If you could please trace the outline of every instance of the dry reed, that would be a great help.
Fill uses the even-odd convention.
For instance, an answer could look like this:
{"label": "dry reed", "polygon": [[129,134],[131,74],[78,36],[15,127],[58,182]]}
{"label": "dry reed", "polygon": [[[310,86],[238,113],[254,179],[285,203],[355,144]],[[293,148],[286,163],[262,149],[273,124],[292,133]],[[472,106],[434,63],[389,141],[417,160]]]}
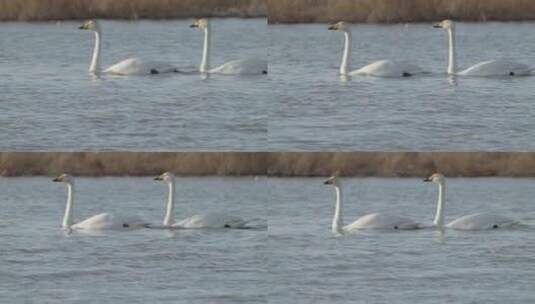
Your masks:
{"label": "dry reed", "polygon": [[333,22],[342,20],[350,22],[369,23],[431,22],[448,18],[467,21],[485,21],[489,20],[508,21],[535,20],[535,1],[531,0],[268,0],[268,22],[273,23],[280,23]]}
{"label": "dry reed", "polygon": [[265,17],[267,9],[266,0],[0,0],[0,21],[39,21],[96,18],[113,19],[130,19],[149,18],[153,19],[166,18],[211,17]]}
{"label": "dry reed", "polygon": [[0,176],[25,176],[42,175],[49,176],[67,172],[75,175],[92,176],[138,176],[155,175],[165,171],[171,171],[181,175],[219,175],[238,176],[251,175],[290,176],[327,176],[337,171],[346,176],[411,177],[422,177],[437,171],[449,176],[463,176],[467,177],[490,176],[535,177],[535,153],[527,153],[443,152],[322,152],[282,152],[265,153],[261,152],[207,152],[149,153],[127,152],[82,152],[70,153],[66,152],[36,153],[6,152],[0,154]]}

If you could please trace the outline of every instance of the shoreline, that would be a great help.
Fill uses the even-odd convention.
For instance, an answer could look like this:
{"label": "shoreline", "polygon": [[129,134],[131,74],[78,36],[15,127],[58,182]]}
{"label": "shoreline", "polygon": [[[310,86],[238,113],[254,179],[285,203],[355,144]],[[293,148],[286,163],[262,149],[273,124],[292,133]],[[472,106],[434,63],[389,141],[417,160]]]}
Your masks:
{"label": "shoreline", "polygon": [[439,172],[449,177],[535,177],[535,152],[153,152],[1,152],[0,157],[0,176],[8,177],[27,176],[51,176],[66,173],[79,176],[152,176],[167,171],[171,171],[178,175],[189,176],[262,176],[285,177],[314,177],[329,176],[338,170],[341,176],[368,177],[425,177],[435,172]]}

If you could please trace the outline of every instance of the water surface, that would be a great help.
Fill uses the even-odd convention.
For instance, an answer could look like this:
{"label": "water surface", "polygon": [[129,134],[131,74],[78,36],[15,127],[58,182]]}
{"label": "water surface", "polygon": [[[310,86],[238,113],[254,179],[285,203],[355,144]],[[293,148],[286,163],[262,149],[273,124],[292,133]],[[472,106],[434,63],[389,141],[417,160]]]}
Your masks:
{"label": "water surface", "polygon": [[[2,213],[0,219],[0,300],[5,303],[32,303],[37,300],[45,303],[265,303],[267,290],[265,277],[266,269],[265,257],[267,237],[264,182],[250,178],[178,178],[176,204],[177,219],[208,211],[225,212],[241,216],[245,219],[264,219],[264,228],[245,230],[188,230],[174,231],[145,229],[136,231],[84,234],[75,232],[67,236],[60,228],[66,197],[66,187],[47,178],[2,178],[0,182],[2,197]],[[161,223],[164,217],[167,187],[148,178],[78,178],[75,202],[75,218],[82,219],[103,212],[109,212],[127,215],[136,214],[153,223]]]}
{"label": "water surface", "polygon": [[[105,76],[95,80],[88,72],[94,42],[93,32],[78,30],[79,22],[57,23],[3,23],[0,35],[0,63],[2,79],[0,83],[0,150],[139,150],[143,151],[182,150],[259,150],[267,145],[267,76],[244,77],[215,75],[206,79],[196,74],[183,74],[121,77]],[[103,35],[102,66],[106,67],[130,57],[168,62],[188,71],[195,70],[200,63],[203,38],[202,32],[188,27],[193,20],[173,21],[143,21],[135,22],[101,21]],[[212,66],[242,58],[267,58],[267,27],[265,19],[213,19]]]}
{"label": "water surface", "polygon": [[[513,303],[533,303],[535,299],[532,283],[535,278],[535,228],[534,179],[448,179],[446,221],[484,209],[520,219],[526,226],[518,229],[475,232],[447,231],[443,236],[431,229],[417,231],[365,232],[343,236],[335,236],[330,231],[335,199],[334,188],[322,184],[323,179],[295,179],[269,179],[270,190],[273,198],[269,206],[269,281],[271,288],[268,296],[270,303]],[[344,180],[345,199],[344,220],[349,223],[360,215],[375,212],[389,212],[411,217],[418,221],[431,222],[435,211],[437,190],[435,185],[416,179],[351,178]]]}
{"label": "water surface", "polygon": [[[534,77],[500,78],[460,78],[453,84],[446,74],[448,53],[447,36],[445,30],[432,28],[430,24],[390,25],[353,25],[353,70],[380,59],[406,60],[416,64],[431,73],[427,76],[399,79],[388,79],[368,77],[355,77],[350,81],[342,81],[338,75],[343,49],[344,33],[327,30],[327,25],[314,24],[310,25],[279,25],[269,26],[271,41],[269,52],[271,76],[276,97],[270,107],[269,132],[269,147],[273,150],[368,150],[391,151],[407,150],[522,151],[535,149],[534,132],[535,128]],[[535,63],[531,42],[535,40],[534,23],[457,23],[458,66],[464,68],[485,60],[504,58],[531,65]]]}

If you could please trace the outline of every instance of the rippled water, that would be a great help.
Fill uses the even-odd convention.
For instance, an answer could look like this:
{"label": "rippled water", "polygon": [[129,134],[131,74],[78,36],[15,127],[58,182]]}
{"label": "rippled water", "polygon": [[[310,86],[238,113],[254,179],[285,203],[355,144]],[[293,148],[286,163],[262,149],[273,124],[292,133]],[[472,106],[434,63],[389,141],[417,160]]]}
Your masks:
{"label": "rippled water", "polygon": [[[271,77],[274,83],[276,97],[271,105],[269,124],[269,149],[314,150],[486,150],[535,150],[534,132],[535,128],[534,77],[490,79],[459,79],[452,85],[445,74],[447,66],[447,34],[443,29],[432,29],[430,24],[392,25],[353,25],[353,65],[355,69],[375,60],[386,59],[407,60],[417,64],[432,74],[405,79],[385,79],[357,77],[348,82],[342,81],[337,75],[343,51],[343,33],[327,30],[327,25],[281,25],[269,26],[271,41],[269,52]],[[507,58],[535,66],[535,56],[532,49],[535,33],[533,23],[458,23],[457,28],[457,44],[459,67],[468,67],[483,60]]]}
{"label": "rippled water", "polygon": [[[128,303],[265,303],[267,291],[266,280],[266,195],[264,179],[240,178],[177,178],[177,219],[208,211],[224,211],[250,219],[264,219],[264,229],[175,231],[153,230],[146,229],[126,232],[107,232],[99,234],[79,234],[65,235],[59,227],[65,206],[66,190],[63,185],[51,182],[50,178],[0,178],[2,213],[0,220],[0,298],[2,303]],[[78,178],[75,217],[81,219],[103,212],[114,212],[122,214],[138,214],[148,221],[159,223],[163,220],[167,187],[148,178]]]}
{"label": "rippled water", "polygon": [[[198,75],[162,75],[127,77],[105,77],[95,80],[87,73],[93,46],[93,33],[78,30],[79,22],[57,23],[2,23],[0,34],[0,126],[0,150],[144,150],[258,150],[265,147],[267,132],[268,79],[266,75],[251,77],[217,76],[203,79]],[[174,21],[148,21],[132,22],[102,21],[103,37],[102,63],[104,68],[126,58],[133,57],[170,62],[188,71],[194,70],[200,64],[203,36],[199,30],[189,28],[192,20]],[[213,19],[212,64],[217,65],[233,59],[248,58],[267,58],[267,27],[265,19]]]}
{"label": "rippled water", "polygon": [[[331,233],[330,226],[334,210],[334,189],[322,184],[322,179],[269,179],[272,196],[269,211],[269,282],[272,287],[268,296],[270,303],[527,303],[534,303],[535,295],[532,286],[535,275],[535,215],[533,179],[449,179],[446,212],[446,221],[480,210],[490,210],[520,219],[526,226],[518,229],[477,232],[447,231],[443,236],[432,230],[384,232],[365,232],[352,235],[336,236]],[[344,180],[346,202],[344,208],[346,224],[367,212],[391,212],[430,222],[433,218],[437,192],[436,186],[417,179],[352,178]]]}

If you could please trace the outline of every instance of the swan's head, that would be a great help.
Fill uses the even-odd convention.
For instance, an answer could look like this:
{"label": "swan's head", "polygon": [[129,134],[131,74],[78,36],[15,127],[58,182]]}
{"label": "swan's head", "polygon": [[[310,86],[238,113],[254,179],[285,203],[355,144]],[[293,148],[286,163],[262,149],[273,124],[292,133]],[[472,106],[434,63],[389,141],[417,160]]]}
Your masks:
{"label": "swan's head", "polygon": [[445,29],[450,30],[454,28],[454,24],[452,20],[447,19],[445,20],[441,21],[443,22],[436,23],[432,26],[435,28],[441,28]]}
{"label": "swan's head", "polygon": [[333,30],[346,32],[350,31],[350,24],[346,22],[342,21],[339,22],[334,24],[333,24],[328,27],[328,30]]}
{"label": "swan's head", "polygon": [[338,176],[339,175],[334,175],[332,176],[325,181],[324,182],[325,185],[331,185],[338,186],[340,182]]}
{"label": "swan's head", "polygon": [[87,21],[78,28],[84,30],[98,31],[100,30],[100,28],[99,23],[95,20],[89,20]]}
{"label": "swan's head", "polygon": [[169,172],[166,172],[154,178],[154,180],[159,181],[171,182],[174,181],[174,177],[173,173]]}
{"label": "swan's head", "polygon": [[62,174],[53,179],[53,182],[62,182],[68,184],[74,184],[74,177],[73,177],[68,174],[64,174],[66,173]]}
{"label": "swan's head", "polygon": [[190,28],[197,28],[201,30],[207,29],[209,27],[209,23],[208,19],[204,18],[200,19],[199,19],[192,24],[191,23]]}
{"label": "swan's head", "polygon": [[445,182],[445,178],[442,174],[438,173],[435,173],[430,176],[424,179],[424,182],[431,182],[435,183],[440,184]]}

